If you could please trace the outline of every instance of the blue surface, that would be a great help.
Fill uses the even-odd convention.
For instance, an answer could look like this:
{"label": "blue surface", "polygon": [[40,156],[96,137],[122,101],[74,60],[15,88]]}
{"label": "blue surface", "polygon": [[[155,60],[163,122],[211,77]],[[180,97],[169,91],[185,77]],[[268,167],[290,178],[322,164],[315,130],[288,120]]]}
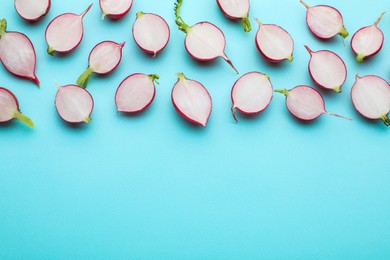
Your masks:
{"label": "blue surface", "polygon": [[[119,22],[101,21],[98,0],[84,19],[85,35],[81,45],[69,55],[52,57],[46,54],[45,29],[50,20],[64,12],[82,13],[90,1],[53,1],[50,13],[41,21],[35,24],[26,23],[14,11],[12,0],[2,1],[0,16],[7,18],[9,31],[21,31],[29,36],[36,48],[38,60],[37,74],[41,82],[41,90],[29,82],[14,77],[0,67],[0,85],[13,91],[19,99],[22,111],[34,120],[37,128],[31,129],[16,121],[0,125],[0,259],[92,259],[101,258],[166,259],[390,259],[390,173],[389,166],[390,129],[379,122],[365,120],[357,114],[352,106],[349,94],[355,75],[375,74],[389,80],[390,44],[388,40],[379,54],[361,65],[356,63],[347,38],[345,47],[339,37],[327,42],[321,41],[312,36],[305,23],[305,10],[299,1],[252,1],[250,16],[259,18],[264,23],[276,23],[288,30],[296,42],[293,63],[270,64],[261,57],[253,43],[257,25],[252,21],[253,31],[245,34],[239,23],[231,22],[221,14],[215,2],[209,0],[185,1],[182,10],[183,19],[190,24],[205,20],[215,23],[224,31],[227,39],[226,52],[242,75],[253,70],[268,73],[275,88],[291,88],[299,84],[314,85],[307,71],[308,54],[302,45],[307,44],[314,50],[329,49],[339,54],[348,65],[348,78],[340,95],[323,91],[328,111],[354,118],[352,122],[325,115],[309,124],[296,121],[286,110],[283,96],[276,93],[268,109],[255,118],[239,117],[239,123],[235,123],[230,113],[230,89],[238,76],[223,60],[202,64],[191,59],[183,47],[184,34],[174,26],[173,1],[136,0],[129,14]],[[63,85],[74,82],[87,65],[87,58],[92,47],[104,40],[127,41],[122,62],[115,72],[105,77],[93,76],[88,87],[96,102],[91,124],[71,127],[59,118],[54,105],[55,81]],[[202,82],[213,97],[213,111],[207,128],[197,127],[185,122],[174,110],[169,97],[178,72],[184,72],[187,77]],[[113,95],[119,84],[126,76],[135,72],[158,73],[161,77],[154,102],[148,110],[136,116],[117,114]],[[132,39],[131,28],[137,11],[159,13],[171,26],[171,39],[166,49],[154,59],[142,53]],[[361,27],[372,24],[383,10],[390,12],[389,0],[370,2],[325,0],[320,3],[336,6],[344,16],[345,25],[351,34]],[[386,14],[379,26],[388,38],[390,34],[390,15]]]}

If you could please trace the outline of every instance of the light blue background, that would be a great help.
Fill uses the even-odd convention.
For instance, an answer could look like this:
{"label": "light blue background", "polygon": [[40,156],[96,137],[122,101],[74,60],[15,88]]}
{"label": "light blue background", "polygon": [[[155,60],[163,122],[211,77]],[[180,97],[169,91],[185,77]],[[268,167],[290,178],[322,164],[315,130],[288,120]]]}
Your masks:
{"label": "light blue background", "polygon": [[[0,259],[90,259],[103,258],[166,259],[390,259],[390,175],[389,164],[390,130],[380,123],[365,120],[356,113],[350,101],[350,90],[356,73],[362,75],[375,74],[389,80],[390,42],[386,42],[380,54],[361,65],[356,63],[347,38],[344,47],[339,37],[324,43],[310,34],[305,22],[305,8],[297,1],[251,1],[251,22],[256,16],[264,23],[276,23],[288,30],[296,42],[293,63],[270,64],[261,57],[253,43],[258,26],[252,21],[253,31],[245,34],[239,23],[232,22],[223,16],[214,0],[185,0],[182,10],[183,19],[190,24],[206,20],[215,23],[223,30],[227,39],[226,52],[242,75],[253,70],[268,73],[275,88],[290,88],[300,84],[314,85],[307,71],[308,54],[302,45],[307,44],[314,50],[329,49],[338,53],[346,62],[349,74],[341,95],[322,91],[329,111],[354,118],[352,122],[325,115],[311,123],[297,122],[286,110],[283,96],[276,94],[267,110],[257,117],[247,118],[239,116],[239,123],[235,123],[230,113],[230,90],[238,76],[222,59],[205,64],[194,61],[186,52],[183,45],[185,35],[175,27],[172,1],[136,0],[129,14],[119,22],[101,21],[98,0],[84,19],[85,35],[81,45],[69,55],[52,57],[46,54],[45,27],[54,17],[65,12],[81,13],[91,1],[53,1],[50,13],[41,21],[35,24],[26,23],[16,13],[11,0],[1,2],[0,17],[8,18],[8,31],[21,31],[30,37],[37,51],[37,74],[41,82],[41,90],[29,82],[11,76],[4,68],[0,68],[0,84],[17,94],[22,111],[34,120],[37,128],[31,129],[16,121],[0,125]],[[90,50],[102,40],[127,41],[122,62],[115,72],[106,77],[92,77],[88,89],[96,100],[91,124],[71,127],[59,118],[54,105],[55,81],[63,85],[73,83],[86,67]],[[187,77],[202,82],[213,97],[213,111],[207,128],[197,127],[185,122],[174,110],[169,97],[178,72],[184,72]],[[118,115],[114,102],[114,94],[118,85],[126,76],[135,72],[156,73],[161,76],[155,100],[146,112],[133,116]],[[159,13],[171,26],[171,39],[166,49],[154,59],[142,53],[133,41],[131,30],[136,11]],[[372,24],[383,10],[390,12],[390,1],[325,0],[320,3],[333,5],[340,10],[351,36],[359,28]],[[390,38],[390,15],[386,14],[378,27]]]}

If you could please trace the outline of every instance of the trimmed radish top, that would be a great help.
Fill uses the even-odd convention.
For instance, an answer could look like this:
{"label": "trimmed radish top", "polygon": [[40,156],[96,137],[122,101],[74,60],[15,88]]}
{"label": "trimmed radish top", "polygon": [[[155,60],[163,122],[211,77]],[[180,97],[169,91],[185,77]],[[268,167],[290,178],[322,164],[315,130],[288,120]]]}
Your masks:
{"label": "trimmed radish top", "polygon": [[226,17],[230,18],[231,19],[240,19],[245,32],[250,32],[251,30],[251,26],[250,22],[248,18],[250,6],[249,0],[217,0],[217,3],[219,7]]}
{"label": "trimmed radish top", "polygon": [[99,3],[100,3],[100,7],[102,11],[102,20],[106,16],[112,19],[119,19],[126,15],[129,11],[132,5],[133,1],[131,0],[100,0]]}
{"label": "trimmed radish top", "polygon": [[51,4],[50,0],[15,0],[14,3],[15,8],[18,14],[24,19],[28,21],[35,21],[39,20],[49,12]]}
{"label": "trimmed radish top", "polygon": [[19,104],[17,99],[15,95],[10,91],[9,90],[2,87],[0,87],[0,122],[7,122],[13,119],[16,119],[24,123],[30,127],[34,128],[34,124],[30,118],[20,112],[19,108]]}

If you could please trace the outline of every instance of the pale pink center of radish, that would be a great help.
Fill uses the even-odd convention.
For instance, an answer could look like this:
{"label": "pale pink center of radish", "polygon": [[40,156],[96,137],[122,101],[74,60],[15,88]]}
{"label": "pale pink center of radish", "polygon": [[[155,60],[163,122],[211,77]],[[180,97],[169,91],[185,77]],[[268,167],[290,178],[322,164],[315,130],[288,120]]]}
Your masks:
{"label": "pale pink center of radish", "polygon": [[46,33],[46,37],[49,47],[50,47],[57,51],[67,51],[71,50],[78,45],[82,37],[83,33],[82,16],[77,15],[73,14],[65,14],[58,17],[52,21],[48,28]]}
{"label": "pale pink center of radish", "polygon": [[233,18],[243,18],[247,17],[249,10],[250,7],[249,0],[218,0],[221,7],[225,13],[229,16]]}
{"label": "pale pink center of radish", "polygon": [[326,113],[323,100],[319,93],[312,89],[308,87],[297,87],[289,91],[286,102],[288,108],[291,113],[297,117],[302,119],[309,120],[316,118],[322,114]]}
{"label": "pale pink center of radish", "polygon": [[95,47],[92,51],[89,58],[89,67],[96,73],[104,74],[109,72],[113,70],[117,66],[121,59],[121,52],[122,48],[121,45],[117,44],[113,42],[103,42]]}
{"label": "pale pink center of radish", "polygon": [[0,122],[3,122],[8,121],[14,118],[14,113],[19,110],[15,99],[9,92],[2,90],[0,90]]}
{"label": "pale pink center of radish", "polygon": [[44,15],[46,12],[49,5],[49,0],[15,0],[15,7],[20,15],[24,18],[26,19],[33,20],[38,18]]}
{"label": "pale pink center of radish", "polygon": [[343,23],[342,18],[337,10],[333,8],[325,6],[315,6],[308,9],[307,20],[309,26],[312,31],[317,35],[323,38],[330,38],[339,33],[343,27]]}
{"label": "pale pink center of radish", "polygon": [[87,118],[88,118],[92,110],[93,106],[93,101],[90,95],[83,89],[77,86],[67,86],[65,87],[60,87],[57,93],[56,100],[56,106],[59,113],[63,119],[69,122],[83,122]]}
{"label": "pale pink center of radish", "polygon": [[366,27],[358,31],[354,36],[352,42],[352,49],[358,54],[363,54],[364,56],[368,56],[373,54],[377,52],[381,47],[383,43],[384,37],[383,32],[376,27],[378,26],[373,25],[372,26]]}
{"label": "pale pink center of radish", "polygon": [[256,36],[257,38],[257,42],[260,48],[264,55],[271,59],[277,60],[281,60],[286,59],[292,56],[293,48],[294,45],[291,37],[285,30],[278,26],[274,25],[261,25],[258,32]]}
{"label": "pale pink center of radish", "polygon": [[132,4],[132,0],[100,0],[100,4],[103,12],[104,14],[113,15],[119,15],[124,13],[130,8]]}

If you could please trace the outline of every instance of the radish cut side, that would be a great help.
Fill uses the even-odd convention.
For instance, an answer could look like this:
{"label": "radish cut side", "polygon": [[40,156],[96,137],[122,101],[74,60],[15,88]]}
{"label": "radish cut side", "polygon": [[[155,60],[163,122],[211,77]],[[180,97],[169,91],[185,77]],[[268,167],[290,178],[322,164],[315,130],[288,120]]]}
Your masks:
{"label": "radish cut side", "polygon": [[132,5],[133,1],[131,0],[101,0],[99,1],[102,14],[102,20],[103,20],[105,16],[106,16],[112,19],[119,19],[126,15],[129,11]]}
{"label": "radish cut side", "polygon": [[51,4],[50,0],[15,0],[14,3],[15,8],[18,14],[24,19],[28,21],[34,22],[39,20],[49,12]]}
{"label": "radish cut side", "polygon": [[34,127],[34,124],[30,118],[20,112],[19,108],[19,104],[17,99],[15,95],[10,91],[7,89],[0,87],[0,123],[7,122],[13,119],[16,119],[24,123],[28,126],[32,128]]}
{"label": "radish cut side", "polygon": [[245,32],[250,32],[251,30],[251,24],[248,18],[249,14],[250,6],[249,0],[217,0],[217,3],[224,15],[230,19],[240,19],[240,20]]}
{"label": "radish cut side", "polygon": [[208,92],[202,84],[196,81],[185,78],[184,74],[178,72],[178,80],[173,88],[172,93],[172,101],[175,108],[180,115],[187,120],[193,123],[201,125],[205,127],[211,113],[212,107],[212,101],[210,96]]}
{"label": "radish cut side", "polygon": [[131,113],[138,112],[145,110],[152,102],[155,96],[155,83],[159,78],[159,76],[154,74],[153,75],[149,75],[137,73],[129,76],[120,84],[116,92],[115,101],[117,108],[119,112],[127,112]]}
{"label": "radish cut side", "polygon": [[251,72],[244,75],[237,80],[234,85],[232,89],[231,96],[233,105],[232,108],[232,114],[235,121],[238,121],[235,115],[235,111],[236,109],[245,114],[256,114],[261,112],[267,108],[272,99],[273,93],[273,88],[268,76],[264,74],[257,72]]}

